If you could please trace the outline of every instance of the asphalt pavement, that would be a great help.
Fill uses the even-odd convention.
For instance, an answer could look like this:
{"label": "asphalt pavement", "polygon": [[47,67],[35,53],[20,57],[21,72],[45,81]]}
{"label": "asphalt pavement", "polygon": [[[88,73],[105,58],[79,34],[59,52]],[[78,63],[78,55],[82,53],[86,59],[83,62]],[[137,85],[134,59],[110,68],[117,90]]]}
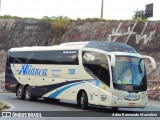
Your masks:
{"label": "asphalt pavement", "polygon": [[[148,120],[159,120],[160,118],[160,117],[153,117],[155,116],[149,117],[150,116],[144,117],[126,117],[118,116],[118,113],[121,113],[120,114],[129,112],[135,114],[139,113],[142,111],[146,112],[149,111],[154,113],[154,111],[160,111],[160,102],[156,101],[149,101],[149,102],[148,106],[144,109],[140,108],[121,108],[117,111],[113,112],[116,114],[113,114],[111,113],[109,108],[106,108],[92,107],[88,110],[84,111],[77,107],[76,103],[71,101],[62,100],[58,103],[47,102],[42,99],[40,99],[36,101],[31,101],[21,100],[17,99],[14,93],[0,93],[0,101],[2,101],[6,103],[11,108],[3,110],[4,111],[21,112],[30,111],[41,112],[43,111],[47,113],[47,110],[49,114],[50,111],[52,115],[51,114],[52,117],[34,118],[31,119],[35,120],[33,119],[40,120],[42,119],[45,120],[59,119],[62,120],[66,119],[71,120],[83,120],[81,119],[90,120],[90,119],[95,120],[99,119],[104,120],[108,119],[115,120],[122,120],[120,119],[133,120],[139,119]],[[63,115],[67,116],[66,114],[71,115],[69,114],[73,114],[73,116],[75,116],[75,114],[81,114],[83,115],[78,115],[78,117],[64,117]],[[55,111],[60,111],[58,117],[53,117],[52,114],[53,115],[57,112]],[[86,117],[83,116],[84,115],[86,115],[86,113],[90,115]],[[3,118],[3,120],[6,119],[12,119],[10,118]],[[12,120],[17,120],[17,117],[16,117]],[[25,119],[30,119],[32,118],[22,118]],[[2,119],[0,116],[0,120]]]}

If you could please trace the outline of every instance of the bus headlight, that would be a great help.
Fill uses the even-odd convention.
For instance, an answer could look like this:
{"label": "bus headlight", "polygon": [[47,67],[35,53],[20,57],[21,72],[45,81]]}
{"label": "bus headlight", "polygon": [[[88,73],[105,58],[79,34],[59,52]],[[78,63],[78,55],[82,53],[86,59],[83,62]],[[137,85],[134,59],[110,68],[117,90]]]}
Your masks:
{"label": "bus headlight", "polygon": [[145,101],[148,101],[148,96],[147,96],[143,98]]}
{"label": "bus headlight", "polygon": [[119,97],[112,95],[112,99],[115,100],[119,100]]}

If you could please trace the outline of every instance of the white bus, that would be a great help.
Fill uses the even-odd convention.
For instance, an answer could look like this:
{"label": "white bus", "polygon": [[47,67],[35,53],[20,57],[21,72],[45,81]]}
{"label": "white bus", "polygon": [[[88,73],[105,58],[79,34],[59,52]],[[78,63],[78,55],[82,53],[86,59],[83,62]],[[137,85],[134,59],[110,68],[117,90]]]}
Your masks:
{"label": "white bus", "polygon": [[113,109],[117,109],[120,107],[136,107],[143,108],[147,106],[148,97],[147,96],[147,82],[146,71],[143,59],[148,58],[151,62],[153,69],[156,69],[156,65],[155,61],[152,57],[141,55],[133,48],[125,44],[113,42],[88,41],[90,42],[76,42],[64,43],[60,45],[41,47],[36,46],[34,47],[27,47],[13,48],[8,51],[8,55],[6,64],[5,83],[5,87],[7,91],[15,92],[19,99],[31,100],[39,98],[50,99],[57,101],[62,99],[67,100],[76,101],[79,106],[83,109],[87,109],[89,105],[94,105],[112,107]]}

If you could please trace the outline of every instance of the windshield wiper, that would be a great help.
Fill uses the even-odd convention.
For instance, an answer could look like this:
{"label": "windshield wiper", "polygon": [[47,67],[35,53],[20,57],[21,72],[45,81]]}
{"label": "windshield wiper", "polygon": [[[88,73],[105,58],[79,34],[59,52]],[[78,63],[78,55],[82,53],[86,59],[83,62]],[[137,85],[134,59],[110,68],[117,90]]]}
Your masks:
{"label": "windshield wiper", "polygon": [[139,90],[132,90],[127,92],[131,93],[137,93],[142,91]]}
{"label": "windshield wiper", "polygon": [[[127,84],[123,86],[123,89],[126,89],[129,93],[133,92],[137,93],[141,91],[141,90],[138,85],[132,84]],[[129,90],[130,88],[127,90],[126,87],[129,86],[130,87],[131,85],[132,89],[133,90]]]}
{"label": "windshield wiper", "polygon": [[135,86],[135,84],[121,84],[125,86],[122,87],[131,86]]}

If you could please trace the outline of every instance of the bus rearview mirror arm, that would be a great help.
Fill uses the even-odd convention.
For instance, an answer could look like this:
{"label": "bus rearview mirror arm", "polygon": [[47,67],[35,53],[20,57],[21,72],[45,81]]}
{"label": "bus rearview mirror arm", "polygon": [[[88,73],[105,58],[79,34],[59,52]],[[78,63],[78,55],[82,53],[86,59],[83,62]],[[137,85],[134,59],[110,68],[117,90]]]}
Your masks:
{"label": "bus rearview mirror arm", "polygon": [[111,58],[111,66],[114,67],[115,67],[115,61],[116,63],[115,56],[114,54],[110,54]]}
{"label": "bus rearview mirror arm", "polygon": [[152,68],[155,69],[156,69],[156,64],[155,60],[151,57],[150,56],[142,55],[141,58],[144,59],[149,59],[151,62]]}
{"label": "bus rearview mirror arm", "polygon": [[[155,69],[156,69],[156,64],[155,60],[151,57],[150,56],[142,55],[141,58],[144,59],[149,59],[151,62],[152,68]],[[115,61],[116,63],[115,59],[115,55],[114,54],[110,54],[111,58],[111,66],[114,67],[115,67]]]}

